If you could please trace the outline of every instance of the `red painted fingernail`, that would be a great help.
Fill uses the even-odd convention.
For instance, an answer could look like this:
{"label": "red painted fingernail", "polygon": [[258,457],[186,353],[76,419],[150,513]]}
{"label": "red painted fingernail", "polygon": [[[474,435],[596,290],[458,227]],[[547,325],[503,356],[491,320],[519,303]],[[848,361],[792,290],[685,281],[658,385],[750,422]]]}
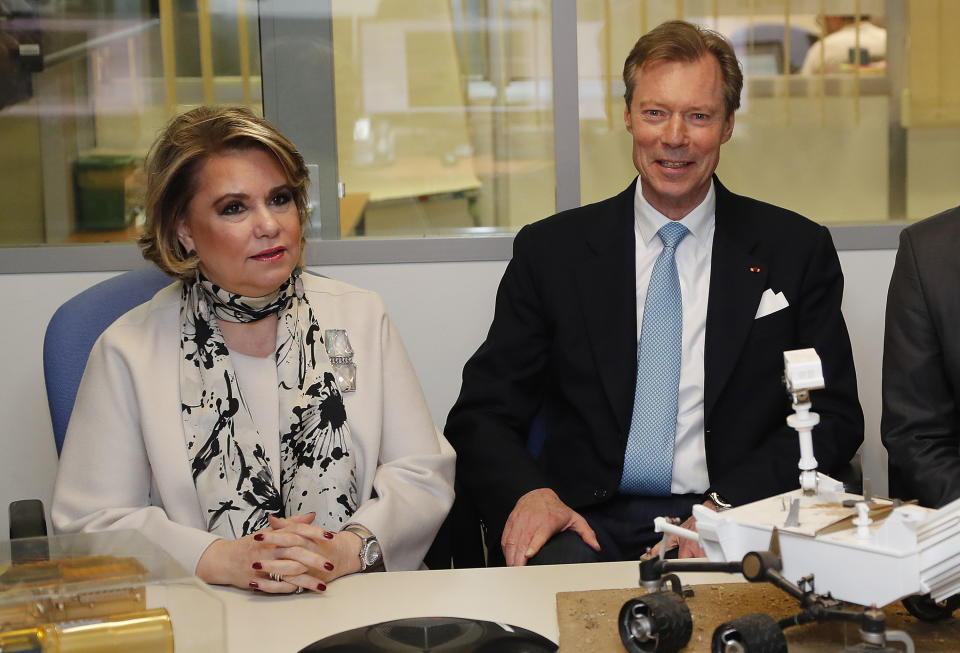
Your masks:
{"label": "red painted fingernail", "polygon": [[322,565],[327,571],[331,571],[334,569],[334,565],[330,562],[326,562]]}
{"label": "red painted fingernail", "polygon": [[262,568],[262,564],[258,561],[259,562],[255,562],[252,564],[252,568],[256,570],[261,570]]}
{"label": "red painted fingernail", "polygon": [[260,533],[254,535],[254,539],[257,541],[263,541],[264,539],[264,534]]}
{"label": "red painted fingernail", "polygon": [[328,531],[324,531],[323,533],[323,537],[327,539],[332,539],[334,538],[334,534]]}
{"label": "red painted fingernail", "polygon": [[325,591],[326,587],[326,586],[324,583],[320,582],[317,586],[317,590],[323,592],[321,591]]}
{"label": "red painted fingernail", "polygon": [[259,589],[259,586],[257,582],[251,581],[249,584],[249,586],[253,589]]}

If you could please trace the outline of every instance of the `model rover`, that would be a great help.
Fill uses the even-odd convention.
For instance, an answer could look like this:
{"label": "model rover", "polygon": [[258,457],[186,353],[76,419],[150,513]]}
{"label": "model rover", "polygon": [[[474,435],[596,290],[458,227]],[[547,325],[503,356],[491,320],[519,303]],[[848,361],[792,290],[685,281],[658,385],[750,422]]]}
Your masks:
{"label": "model rover", "polygon": [[640,563],[640,581],[649,593],[626,602],[619,615],[620,637],[628,651],[678,652],[689,642],[693,620],[681,594],[679,579],[671,572],[692,571],[724,571],[741,574],[750,582],[770,582],[797,599],[800,609],[797,615],[778,621],[765,614],[748,615],[717,626],[711,641],[714,653],[776,653],[788,651],[784,629],[819,620],[846,620],[860,623],[861,642],[848,650],[913,652],[913,642],[907,633],[885,629],[882,607],[901,599],[913,616],[928,621],[947,619],[960,604],[960,499],[938,510],[871,496],[867,480],[862,494],[845,493],[842,483],[817,472],[811,434],[820,417],[811,411],[810,392],[824,387],[821,364],[814,349],[784,352],[785,382],[796,412],[786,420],[800,437],[800,488],[718,513],[699,505],[693,507],[697,532],[679,527],[674,519],[657,518],[656,531],[700,542],[708,560],[666,560],[664,540],[659,556]]}

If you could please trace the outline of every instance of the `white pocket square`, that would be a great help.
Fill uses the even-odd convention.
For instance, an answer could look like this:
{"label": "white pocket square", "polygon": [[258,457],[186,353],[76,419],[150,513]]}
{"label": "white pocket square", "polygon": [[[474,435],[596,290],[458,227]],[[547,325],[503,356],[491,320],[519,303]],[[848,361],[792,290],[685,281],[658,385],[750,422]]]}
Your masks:
{"label": "white pocket square", "polygon": [[760,301],[755,317],[757,319],[764,317],[788,307],[789,303],[782,292],[773,293],[773,290],[768,288],[762,295]]}

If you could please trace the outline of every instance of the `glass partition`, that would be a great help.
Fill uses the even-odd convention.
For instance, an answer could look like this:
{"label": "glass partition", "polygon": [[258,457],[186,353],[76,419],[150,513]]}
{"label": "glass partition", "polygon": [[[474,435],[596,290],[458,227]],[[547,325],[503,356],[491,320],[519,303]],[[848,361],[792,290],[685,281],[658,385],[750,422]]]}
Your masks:
{"label": "glass partition", "polygon": [[549,1],[421,0],[417,2],[362,2],[333,0],[333,47],[339,176],[346,193],[341,208],[340,237],[376,237],[460,235],[510,229],[554,212],[554,185],[550,5]]}
{"label": "glass partition", "polygon": [[[162,125],[172,115],[203,103],[242,104],[271,119],[300,145],[317,176],[314,199],[323,202],[323,226],[311,234],[353,240],[508,233],[556,211],[557,189],[578,189],[583,204],[621,191],[635,176],[623,120],[621,63],[638,36],[664,20],[678,17],[715,28],[732,39],[747,78],[733,139],[723,148],[718,175],[732,190],[785,206],[826,223],[859,225],[918,219],[960,203],[960,71],[954,63],[960,58],[960,3],[949,0],[576,0],[576,43],[572,19],[544,0],[18,0],[0,3],[0,235],[0,246],[131,241],[142,218],[142,158]],[[554,80],[560,89],[579,88],[579,130],[554,128]],[[558,54],[576,47],[578,65],[552,70]],[[852,46],[819,48],[836,34],[853,34]],[[575,152],[579,143],[579,167],[567,156],[558,178],[556,152]],[[559,19],[572,36],[554,44],[552,32]],[[877,34],[885,34],[885,47],[877,51]]]}
{"label": "glass partition", "polygon": [[162,125],[176,113],[204,103],[246,104],[262,115],[256,4],[252,2],[140,0],[119,3],[108,0],[56,0],[45,2],[24,0],[0,5],[0,35],[11,55],[0,78],[0,192],[6,199],[0,215],[0,245],[131,241],[142,219],[143,157]]}
{"label": "glass partition", "polygon": [[[130,242],[141,223],[142,159],[168,117],[200,104],[246,104],[263,116],[259,18],[297,12],[300,22],[332,22],[334,97],[314,98],[336,108],[336,149],[321,153],[321,158],[335,157],[343,194],[339,202],[340,237],[388,237],[481,234],[511,229],[554,211],[554,187],[550,0],[495,1],[477,0],[364,1],[340,0],[291,9],[291,5],[239,0],[146,0],[119,4],[106,0],[26,1],[0,18],[0,35],[22,51],[36,47],[36,56],[11,58],[0,96],[0,189],[9,201],[0,215],[0,244]],[[318,36],[309,46],[330,49],[330,42]],[[296,75],[330,74],[297,66]],[[271,116],[282,129],[289,128],[282,116]]]}
{"label": "glass partition", "polygon": [[745,74],[745,85],[732,139],[722,149],[717,175],[731,190],[790,208],[820,222],[836,224],[873,224],[890,220],[919,219],[960,203],[960,185],[947,180],[960,178],[960,74],[952,63],[960,51],[952,34],[960,23],[960,3],[929,1],[885,2],[881,0],[694,0],[664,2],[655,0],[578,0],[581,174],[582,197],[584,204],[618,193],[636,176],[623,119],[622,63],[639,35],[666,20],[680,18],[718,30],[733,42]]}

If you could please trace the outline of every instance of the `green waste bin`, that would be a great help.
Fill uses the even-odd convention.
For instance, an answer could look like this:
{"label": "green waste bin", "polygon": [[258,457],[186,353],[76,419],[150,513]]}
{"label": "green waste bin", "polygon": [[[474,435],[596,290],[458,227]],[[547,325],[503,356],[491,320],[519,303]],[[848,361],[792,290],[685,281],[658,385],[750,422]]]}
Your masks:
{"label": "green waste bin", "polygon": [[90,155],[79,157],[73,165],[75,188],[76,225],[78,231],[90,231],[124,229],[130,224],[136,214],[138,203],[138,192],[135,173],[138,167],[138,159],[131,155]]}

